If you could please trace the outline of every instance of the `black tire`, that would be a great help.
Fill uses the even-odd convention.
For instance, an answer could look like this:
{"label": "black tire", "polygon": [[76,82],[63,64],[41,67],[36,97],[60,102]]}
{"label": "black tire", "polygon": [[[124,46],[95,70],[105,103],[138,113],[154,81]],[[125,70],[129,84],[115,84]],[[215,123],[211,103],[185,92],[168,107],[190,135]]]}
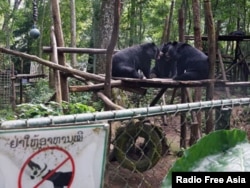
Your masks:
{"label": "black tire", "polygon": [[161,140],[162,146],[162,156],[163,156],[167,153],[169,152],[169,146],[166,136],[164,135],[162,130],[161,127],[159,127],[155,126],[155,129],[159,136]]}
{"label": "black tire", "polygon": [[[131,123],[125,127],[120,128],[117,132],[116,137],[114,143],[114,151],[115,157],[122,167],[126,168],[134,172],[135,171],[143,172],[152,168],[158,162],[162,155],[162,143],[161,139],[154,126],[138,122],[135,124]],[[136,147],[136,141],[139,137],[143,138],[144,142],[140,145]]]}

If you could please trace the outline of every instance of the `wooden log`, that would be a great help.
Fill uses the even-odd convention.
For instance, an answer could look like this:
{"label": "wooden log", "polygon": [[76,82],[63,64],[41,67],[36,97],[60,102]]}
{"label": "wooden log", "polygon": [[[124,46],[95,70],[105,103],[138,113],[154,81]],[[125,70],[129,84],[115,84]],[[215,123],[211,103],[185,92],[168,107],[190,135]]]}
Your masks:
{"label": "wooden log", "polygon": [[[217,39],[219,41],[240,41],[249,40],[250,38],[249,34],[248,36],[240,36],[224,35],[219,35]],[[185,40],[194,40],[194,36],[186,35],[185,38]],[[202,36],[202,40],[205,41],[207,41],[208,40],[208,36]]]}
{"label": "wooden log", "polygon": [[[103,90],[105,86],[104,83],[100,83],[98,84],[91,85],[77,86],[71,86],[69,87],[69,91],[74,92],[79,92],[92,91],[96,91]],[[147,90],[143,88],[135,88],[127,87],[123,86],[121,81],[117,80],[118,81],[112,81],[111,83],[111,87],[115,87],[131,92],[143,95],[145,95]]]}
{"label": "wooden log", "polygon": [[19,79],[24,78],[28,79],[33,78],[44,78],[47,76],[44,74],[18,74],[16,75],[15,75],[11,78],[14,79]]}
{"label": "wooden log", "polygon": [[162,88],[156,96],[152,101],[150,104],[150,106],[154,106],[159,100],[165,92],[167,89],[168,88]]}
{"label": "wooden log", "polygon": [[32,55],[9,49],[1,47],[0,48],[0,52],[13,55],[19,56],[19,57],[31,60],[49,67],[55,69],[57,69],[61,71],[66,73],[73,74],[80,76],[86,79],[91,80],[102,82],[104,82],[105,78],[106,77],[104,77],[86,72],[81,71],[76,69],[71,68],[57,64],[56,64],[53,62],[46,60],[45,60],[34,55]]}
{"label": "wooden log", "polygon": [[[78,53],[82,54],[80,53],[93,54],[105,54],[107,53],[107,49],[90,48],[82,48],[66,47],[57,47],[57,51],[60,53]],[[46,47],[43,47],[43,52],[47,53],[51,53],[52,52],[52,48],[48,46],[44,46]],[[118,52],[120,50],[114,50],[114,53]]]}
{"label": "wooden log", "polygon": [[[69,89],[71,92],[79,92],[90,91],[94,91],[103,90],[104,88],[104,83],[100,83],[98,84],[89,85],[79,86],[70,86]],[[111,84],[112,87],[116,87],[121,86],[122,82],[118,80],[112,83]]]}
{"label": "wooden log", "polygon": [[225,86],[229,87],[233,87],[237,86],[241,87],[250,86],[250,82],[227,82],[226,81]]}
{"label": "wooden log", "polygon": [[[220,50],[218,48],[217,52],[218,50],[217,54],[218,52],[219,61],[221,69],[223,81],[224,79],[226,81],[227,80],[225,71],[223,62]],[[227,98],[230,98],[230,92],[228,87],[225,87],[226,94]]]}
{"label": "wooden log", "polygon": [[[60,12],[59,0],[52,0],[54,1],[50,1],[51,9],[50,9],[51,11],[53,23],[54,29],[53,27],[55,37],[56,45],[56,47],[54,48],[66,46],[64,44],[64,38],[63,34],[62,25],[61,19]],[[68,85],[67,76],[63,75],[65,74],[60,74],[60,71],[59,73],[60,79],[60,83],[61,91],[64,91],[60,94],[62,95],[61,97],[63,101],[69,101],[69,96]],[[57,53],[56,51],[58,62],[58,64],[62,66],[66,66],[66,59],[64,54],[62,53]],[[55,53],[56,49],[53,49],[52,52]]]}
{"label": "wooden log", "polygon": [[[105,95],[101,92],[99,92],[101,91],[97,92],[97,96],[102,99],[105,104],[110,108],[116,110],[126,109],[114,103]],[[88,82],[88,85],[93,85],[93,84],[92,82]]]}
{"label": "wooden log", "polygon": [[[61,83],[60,72],[58,70],[54,69],[53,68],[54,77],[54,81],[55,81],[54,85],[56,93],[55,91],[55,101],[60,104],[62,103],[62,96]],[[51,58],[54,63],[55,61],[55,64],[58,64],[58,53],[56,49],[57,49],[57,44],[55,35],[54,31],[54,27],[52,25],[51,29],[51,33],[50,34],[52,50],[52,54]]]}

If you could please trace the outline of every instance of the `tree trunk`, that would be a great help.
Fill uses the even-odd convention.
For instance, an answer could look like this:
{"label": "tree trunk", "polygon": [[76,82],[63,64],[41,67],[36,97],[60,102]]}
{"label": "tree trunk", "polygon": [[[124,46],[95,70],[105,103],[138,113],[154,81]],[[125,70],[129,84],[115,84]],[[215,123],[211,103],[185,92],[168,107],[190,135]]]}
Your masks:
{"label": "tree trunk", "polygon": [[184,19],[185,21],[184,16],[184,10],[182,7],[181,10],[180,8],[178,12],[178,16],[179,30],[178,28],[179,34],[179,41],[183,41],[184,42],[185,38],[184,40],[185,31],[184,27],[185,29],[185,24]]}
{"label": "tree trunk", "polygon": [[[192,2],[193,14],[194,32],[194,44],[197,49],[202,50],[201,27],[200,29],[200,0],[193,0]],[[192,112],[193,120],[194,123],[192,124],[191,128],[191,132],[189,145],[193,145],[200,137],[201,133],[200,134],[201,120],[201,112]],[[194,101],[201,101],[201,98],[202,92],[200,87],[196,88],[195,87]]]}
{"label": "tree trunk", "polygon": [[[116,0],[114,3],[114,22],[112,34],[110,42],[107,49],[106,60],[106,69],[105,86],[104,91],[105,95],[109,98],[111,98],[111,80],[112,74],[111,76],[112,68],[111,64],[112,62],[112,56],[117,42],[119,31],[120,10],[120,0]],[[108,105],[107,107],[106,105],[106,110],[110,110]]]}
{"label": "tree trunk", "polygon": [[[181,131],[180,136],[180,147],[182,148],[186,148],[186,141],[187,127],[187,123],[186,112],[180,114],[180,122],[181,128],[180,126]],[[184,38],[185,32],[180,30],[186,26],[182,25],[184,24],[183,19],[183,11],[179,11],[180,15],[178,16],[179,18],[179,36],[179,40],[180,42],[184,42]],[[186,103],[187,101],[187,97],[185,91],[187,90],[188,92],[188,88],[181,87],[181,103]]]}
{"label": "tree trunk", "polygon": [[[62,26],[61,21],[60,11],[59,4],[58,0],[55,0],[51,1],[52,14],[54,27],[55,30],[56,40],[58,47],[64,47],[64,41],[63,34],[61,26]],[[69,101],[69,93],[67,80],[67,76],[62,73],[60,75],[61,84],[62,96],[62,100],[65,101]],[[66,66],[65,57],[63,53],[58,53],[58,61],[59,65]]]}
{"label": "tree trunk", "polygon": [[134,43],[135,45],[136,37],[136,21],[135,17],[137,16],[136,13],[136,2],[135,0],[131,0],[131,7],[129,13],[129,23],[130,27],[129,34],[129,44],[127,45],[132,46]]}
{"label": "tree trunk", "polygon": [[[71,21],[70,26],[71,24],[71,47],[76,47],[76,20],[75,5],[75,0],[70,0],[70,1]],[[71,56],[71,66],[75,68],[77,66],[77,62],[76,55],[77,54],[73,53],[69,55]]]}
{"label": "tree trunk", "polygon": [[[207,26],[208,42],[208,53],[210,65],[209,76],[210,79],[214,79],[215,75],[215,71],[216,51],[216,45],[215,28],[213,20],[213,18],[211,6],[211,1],[209,0],[204,0],[205,21],[205,22]],[[206,123],[206,131],[204,131],[208,134],[209,132],[213,131],[214,127],[213,116],[213,111],[212,109],[208,111],[206,115],[207,122]],[[206,92],[207,97],[207,100],[213,100],[214,87],[214,83],[210,83],[207,88],[207,94]]]}
{"label": "tree trunk", "polygon": [[[113,29],[114,13],[114,0],[102,0],[101,11],[100,9],[99,20],[98,36],[96,38],[96,43],[95,41],[96,47],[104,49],[108,49],[107,48],[111,39],[111,34]],[[96,60],[96,73],[99,74],[103,74],[107,71],[105,70],[106,66],[105,65],[106,55],[97,55]]]}

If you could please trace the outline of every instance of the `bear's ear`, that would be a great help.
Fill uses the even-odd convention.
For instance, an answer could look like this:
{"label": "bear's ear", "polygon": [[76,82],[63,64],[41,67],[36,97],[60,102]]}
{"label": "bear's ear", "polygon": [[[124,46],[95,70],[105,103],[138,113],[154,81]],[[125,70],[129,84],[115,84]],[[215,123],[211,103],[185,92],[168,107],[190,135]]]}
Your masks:
{"label": "bear's ear", "polygon": [[157,46],[155,44],[155,42],[151,42],[152,47],[153,46]]}
{"label": "bear's ear", "polygon": [[179,42],[175,41],[174,40],[173,45],[177,45],[178,43]]}

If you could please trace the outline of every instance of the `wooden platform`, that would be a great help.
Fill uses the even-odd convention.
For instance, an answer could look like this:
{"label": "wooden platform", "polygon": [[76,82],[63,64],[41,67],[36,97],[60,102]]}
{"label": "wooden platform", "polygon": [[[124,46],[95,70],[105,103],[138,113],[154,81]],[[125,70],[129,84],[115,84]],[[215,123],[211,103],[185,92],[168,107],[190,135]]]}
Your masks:
{"label": "wooden platform", "polygon": [[[223,80],[215,80],[211,79],[192,81],[176,81],[172,79],[157,78],[149,79],[137,79],[131,78],[113,77],[111,83],[111,87],[115,88],[113,87],[121,88],[128,91],[132,90],[132,92],[136,92],[140,94],[145,94],[147,88],[172,88],[193,87],[207,87],[210,83],[214,83],[215,87],[225,87],[227,82]],[[104,88],[104,83],[99,83],[91,85],[75,86],[70,86],[70,91],[75,92],[96,91],[105,89]]]}
{"label": "wooden platform", "polygon": [[[171,79],[158,78],[148,79],[138,79],[118,77],[113,77],[111,81],[111,87],[114,88],[118,88],[131,92],[143,95],[146,94],[148,88],[155,88],[160,89],[157,94],[153,97],[150,103],[150,106],[154,106],[159,100],[166,91],[167,89],[174,88],[174,91],[175,90],[179,88],[184,88],[182,92],[187,89],[185,88],[201,87],[206,89],[209,85],[209,84],[213,83],[215,88],[216,87],[226,88],[229,87],[250,87],[250,82],[231,82],[223,80],[214,79],[198,80],[190,81],[192,80],[186,81],[178,81]],[[96,83],[92,85],[70,86],[69,90],[72,92],[81,92],[92,91],[97,92],[104,89],[104,83]],[[173,90],[173,95],[174,97],[175,93]],[[187,95],[187,93],[184,94]],[[103,76],[105,75],[100,75]]]}
{"label": "wooden platform", "polygon": [[121,81],[124,88],[132,88],[136,89],[149,88],[159,88],[160,90],[156,96],[154,97],[150,103],[150,106],[154,106],[159,100],[166,91],[167,89],[172,88],[179,88],[198,87],[207,87],[209,84],[214,83],[214,85],[219,86],[225,87],[225,82],[227,81],[220,80],[216,80],[210,79],[202,80],[182,81],[178,81],[171,79],[154,78],[152,79],[143,79],[123,78],[118,77],[120,78],[115,77],[117,78],[113,78]]}
{"label": "wooden platform", "polygon": [[[231,35],[219,35],[217,40],[220,41],[248,41],[250,40],[250,36],[248,35],[243,36]],[[194,40],[194,36],[190,36],[186,35],[185,38],[187,40]],[[206,36],[202,36],[202,40],[205,41],[209,40],[208,39],[208,37]]]}
{"label": "wooden platform", "polygon": [[226,81],[222,80],[216,80],[210,79],[195,81],[178,81],[171,79],[158,78],[146,79],[139,79],[127,78],[115,77],[114,80],[121,80],[123,86],[128,87],[138,88],[139,87],[144,87],[149,88],[147,87],[158,88],[165,88],[165,87],[169,88],[188,87],[207,87],[209,83],[213,83],[217,86],[225,86]]}

